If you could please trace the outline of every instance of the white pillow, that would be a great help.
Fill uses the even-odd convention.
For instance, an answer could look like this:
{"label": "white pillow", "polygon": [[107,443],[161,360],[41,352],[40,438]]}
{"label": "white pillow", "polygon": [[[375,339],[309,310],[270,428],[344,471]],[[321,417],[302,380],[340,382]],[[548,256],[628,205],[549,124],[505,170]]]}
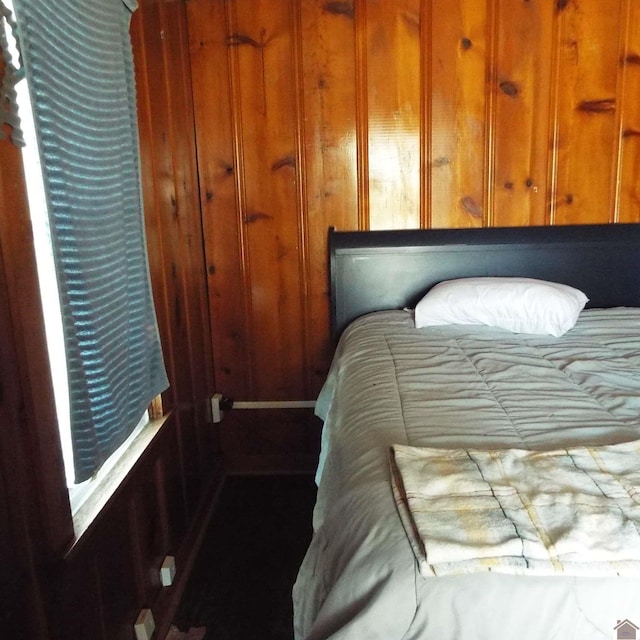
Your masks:
{"label": "white pillow", "polygon": [[495,277],[479,277],[445,281],[434,286],[415,307],[415,324],[417,328],[436,325],[455,324],[481,324],[504,329],[517,333],[546,334],[560,336],[573,327],[588,299],[583,292],[567,285],[527,278]]}

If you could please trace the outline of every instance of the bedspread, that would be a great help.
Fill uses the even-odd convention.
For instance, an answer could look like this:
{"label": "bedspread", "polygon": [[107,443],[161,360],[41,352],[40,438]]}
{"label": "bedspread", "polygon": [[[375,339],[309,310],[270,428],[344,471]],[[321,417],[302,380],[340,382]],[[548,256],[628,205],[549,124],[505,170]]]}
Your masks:
{"label": "bedspread", "polygon": [[572,330],[560,338],[514,334],[486,327],[437,327],[415,330],[410,312],[380,312],[357,320],[343,334],[316,408],[324,422],[321,457],[317,473],[318,497],[314,512],[314,535],[293,589],[296,640],[389,640],[489,638],[547,639],[552,638],[614,639],[616,621],[628,619],[640,626],[640,581],[633,577],[527,576],[488,573],[422,578],[396,509],[389,476],[388,451],[393,443],[412,447],[541,450],[620,443],[640,439],[640,309],[585,310]]}

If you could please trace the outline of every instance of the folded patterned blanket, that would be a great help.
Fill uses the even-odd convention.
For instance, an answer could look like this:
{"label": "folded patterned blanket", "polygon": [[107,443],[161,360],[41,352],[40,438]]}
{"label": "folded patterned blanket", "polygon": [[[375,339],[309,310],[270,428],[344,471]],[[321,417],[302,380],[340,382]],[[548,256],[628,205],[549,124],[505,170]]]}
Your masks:
{"label": "folded patterned blanket", "polygon": [[397,507],[423,576],[455,574],[484,571],[520,574],[619,575],[640,575],[640,440],[631,443],[550,451],[445,449],[423,448],[393,445],[390,456],[392,484]]}

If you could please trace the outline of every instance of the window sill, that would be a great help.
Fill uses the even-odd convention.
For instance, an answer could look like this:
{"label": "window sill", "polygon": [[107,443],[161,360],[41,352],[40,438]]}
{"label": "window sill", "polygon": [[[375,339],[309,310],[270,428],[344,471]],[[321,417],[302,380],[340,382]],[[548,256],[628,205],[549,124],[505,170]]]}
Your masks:
{"label": "window sill", "polygon": [[98,485],[91,494],[73,515],[73,522],[75,537],[72,547],[76,545],[100,515],[116,492],[122,485],[138,461],[161,430],[171,415],[170,413],[149,422],[135,438],[107,476],[101,479]]}

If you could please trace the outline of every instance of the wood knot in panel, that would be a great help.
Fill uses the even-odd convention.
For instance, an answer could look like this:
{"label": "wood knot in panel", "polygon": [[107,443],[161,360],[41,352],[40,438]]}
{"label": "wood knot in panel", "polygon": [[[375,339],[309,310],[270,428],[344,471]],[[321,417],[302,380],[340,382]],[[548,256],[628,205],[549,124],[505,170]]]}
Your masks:
{"label": "wood knot in panel", "polygon": [[274,217],[270,215],[263,212],[253,212],[249,213],[245,216],[245,223],[250,224],[260,220],[270,220]]}
{"label": "wood knot in panel", "polygon": [[323,6],[323,10],[328,13],[336,15],[342,15],[350,18],[354,18],[355,12],[354,7],[352,2],[338,1],[332,1],[326,2]]}
{"label": "wood knot in panel", "polygon": [[277,170],[287,166],[295,168],[296,166],[296,159],[291,155],[279,159],[271,165],[271,171],[277,171]]}
{"label": "wood knot in panel", "polygon": [[510,97],[516,97],[519,92],[519,88],[517,84],[512,81],[504,81],[499,83],[499,87],[502,92]]}
{"label": "wood knot in panel", "polygon": [[443,167],[450,164],[451,162],[450,158],[449,158],[445,156],[441,156],[439,157],[434,159],[433,162],[433,166],[439,168],[439,167]]}
{"label": "wood knot in panel", "polygon": [[463,209],[468,213],[475,218],[482,219],[483,215],[482,207],[470,196],[466,196],[461,199],[460,203]]}
{"label": "wood knot in panel", "polygon": [[248,45],[257,48],[262,48],[264,45],[264,43],[259,42],[245,34],[235,33],[227,37],[227,45],[232,46]]}
{"label": "wood knot in panel", "polygon": [[615,111],[616,105],[616,101],[612,97],[607,99],[595,100],[587,100],[581,101],[578,105],[578,110],[588,113],[603,113]]}
{"label": "wood knot in panel", "polygon": [[419,34],[420,28],[420,17],[418,13],[406,11],[402,13],[402,18],[409,29]]}

